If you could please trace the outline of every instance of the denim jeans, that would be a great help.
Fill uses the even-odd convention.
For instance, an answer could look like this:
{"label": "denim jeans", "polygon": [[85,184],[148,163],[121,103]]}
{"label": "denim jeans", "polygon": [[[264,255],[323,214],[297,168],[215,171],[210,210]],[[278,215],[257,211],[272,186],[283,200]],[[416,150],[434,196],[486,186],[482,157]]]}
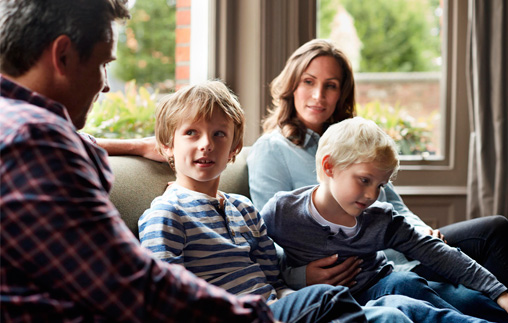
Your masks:
{"label": "denim jeans", "polygon": [[402,312],[413,322],[424,323],[424,322],[435,323],[485,323],[489,321],[465,315],[455,310],[449,309],[448,308],[442,309],[434,307],[430,303],[401,295],[387,295],[375,300],[367,302],[366,307],[375,306],[387,306],[399,309]]}
{"label": "denim jeans", "polygon": [[503,309],[493,300],[482,293],[468,288],[462,285],[456,285],[446,282],[437,282],[429,281],[429,286],[434,290],[445,300],[464,314],[480,318],[499,323],[508,323],[508,313]]}
{"label": "denim jeans", "polygon": [[348,288],[340,286],[336,287],[329,285],[313,285],[294,292],[269,305],[275,318],[283,322],[333,322],[333,320],[339,320],[342,322],[366,322],[366,318],[361,308],[351,295]]}
{"label": "denim jeans", "polygon": [[[442,309],[450,309],[465,315],[499,323],[505,322],[508,314],[492,300],[484,295],[480,292],[467,288],[461,285],[455,286],[450,283],[445,283],[429,282],[414,273],[408,272],[393,272],[365,291],[354,295],[358,302],[362,305],[368,303],[369,299],[377,299],[385,295],[395,294],[408,296],[412,298],[425,301],[437,308]],[[422,306],[422,303],[416,303],[411,306],[411,311],[417,312],[412,308],[418,305]],[[412,312],[403,311],[407,316],[413,315]],[[430,313],[438,315],[443,315],[426,309]],[[443,313],[448,316],[452,314]]]}
{"label": "denim jeans", "polygon": [[300,322],[363,322],[388,323],[404,323],[411,322],[402,312],[393,307],[383,307],[375,305],[363,308],[361,308],[351,295],[347,287],[339,286],[335,287],[330,285],[312,285],[299,290],[280,299],[270,305],[275,318],[283,322],[293,323]]}
{"label": "denim jeans", "polygon": [[452,305],[443,299],[431,288],[429,286],[426,280],[414,273],[410,272],[393,272],[379,280],[376,284],[361,292],[355,293],[354,297],[361,305],[365,305],[369,300],[373,300],[385,295],[391,295],[391,294],[408,296],[415,299],[426,301],[438,308],[446,308],[456,310]]}
{"label": "denim jeans", "polygon": [[320,285],[312,285],[299,290],[271,304],[270,307],[276,319],[286,323],[307,322],[348,322],[395,323],[419,322],[426,323],[454,322],[469,323],[484,323],[488,321],[464,315],[455,310],[447,309],[439,309],[426,302],[401,295],[382,295],[378,298],[369,302],[361,308],[351,295],[348,288],[342,286]]}
{"label": "denim jeans", "polygon": [[[351,295],[347,287],[326,285],[313,285],[301,289],[280,299],[274,303],[270,305],[275,318],[283,322],[293,323],[300,322],[341,322],[345,323],[354,322],[391,323],[411,323],[410,319],[398,309],[392,306],[383,306],[373,303],[372,306],[360,307]],[[405,304],[399,307],[406,309]]]}

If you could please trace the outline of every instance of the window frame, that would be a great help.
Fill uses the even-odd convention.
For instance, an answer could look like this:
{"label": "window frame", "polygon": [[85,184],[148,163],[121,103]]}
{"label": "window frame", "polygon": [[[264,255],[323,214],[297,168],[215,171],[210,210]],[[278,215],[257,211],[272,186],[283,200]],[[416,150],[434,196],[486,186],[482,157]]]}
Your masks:
{"label": "window frame", "polygon": [[[287,58],[297,47],[316,36],[317,5],[316,0],[270,0],[248,1],[224,0],[208,0],[212,14],[209,29],[209,57],[214,57],[210,60],[208,76],[222,78],[238,95],[246,114],[246,124],[245,146],[252,145],[261,134],[261,121],[270,105],[269,83],[282,69]],[[467,179],[467,169],[469,128],[466,77],[465,71],[467,35],[468,5],[466,1],[456,0],[446,0],[444,14],[447,22],[443,26],[445,41],[443,48],[444,65],[441,86],[443,149],[443,158],[419,158],[405,159],[401,161],[401,170],[395,183],[396,187],[412,191],[435,189],[435,194],[442,193],[464,195]]]}

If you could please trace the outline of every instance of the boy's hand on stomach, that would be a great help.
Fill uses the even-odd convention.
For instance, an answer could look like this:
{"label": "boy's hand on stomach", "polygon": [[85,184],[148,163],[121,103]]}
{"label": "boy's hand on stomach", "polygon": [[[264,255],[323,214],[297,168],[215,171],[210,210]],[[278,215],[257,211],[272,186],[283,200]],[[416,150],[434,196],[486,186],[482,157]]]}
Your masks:
{"label": "boy's hand on stomach", "polygon": [[354,279],[361,270],[358,266],[364,261],[355,257],[350,257],[340,264],[335,264],[337,260],[338,255],[334,255],[328,257],[316,260],[308,264],[306,270],[306,282],[307,286],[318,284],[328,284],[336,286],[343,286],[350,287],[357,283]]}

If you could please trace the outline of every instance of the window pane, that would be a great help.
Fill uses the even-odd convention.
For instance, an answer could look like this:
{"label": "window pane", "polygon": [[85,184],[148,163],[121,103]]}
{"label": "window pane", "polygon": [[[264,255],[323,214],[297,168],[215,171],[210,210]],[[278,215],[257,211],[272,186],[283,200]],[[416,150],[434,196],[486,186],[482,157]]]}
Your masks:
{"label": "window pane", "polygon": [[108,78],[111,89],[109,93],[103,93],[89,116],[84,131],[98,137],[115,138],[137,138],[153,135],[154,127],[154,115],[157,98],[162,94],[174,91],[176,64],[175,60],[176,36],[176,0],[160,0],[140,1],[129,0],[131,19],[127,20],[125,24],[119,26],[117,53],[117,59],[108,68]]}
{"label": "window pane", "polygon": [[382,126],[398,143],[401,154],[428,157],[438,157],[442,155],[441,110],[440,87],[442,63],[441,53],[442,17],[442,5],[439,0],[318,0],[318,37],[332,39],[350,59],[354,68],[357,88],[357,111],[359,115],[372,119]]}

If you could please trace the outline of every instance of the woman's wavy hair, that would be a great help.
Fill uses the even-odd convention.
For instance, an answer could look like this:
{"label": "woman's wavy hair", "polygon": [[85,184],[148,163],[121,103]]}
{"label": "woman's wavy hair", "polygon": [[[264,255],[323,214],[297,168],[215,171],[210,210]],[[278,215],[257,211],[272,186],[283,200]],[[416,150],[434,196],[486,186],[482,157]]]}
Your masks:
{"label": "woman's wavy hair", "polygon": [[294,100],[294,92],[298,87],[302,75],[314,58],[322,56],[329,56],[335,58],[341,69],[340,90],[340,97],[334,112],[323,129],[326,130],[326,126],[355,116],[355,86],[353,72],[349,61],[343,52],[340,51],[331,41],[322,39],[315,39],[306,43],[300,47],[291,55],[282,71],[270,84],[272,99],[272,108],[269,110],[268,115],[263,122],[263,131],[266,133],[278,128],[280,129],[283,135],[296,145],[302,145],[305,139],[306,129],[305,125],[297,118]]}

